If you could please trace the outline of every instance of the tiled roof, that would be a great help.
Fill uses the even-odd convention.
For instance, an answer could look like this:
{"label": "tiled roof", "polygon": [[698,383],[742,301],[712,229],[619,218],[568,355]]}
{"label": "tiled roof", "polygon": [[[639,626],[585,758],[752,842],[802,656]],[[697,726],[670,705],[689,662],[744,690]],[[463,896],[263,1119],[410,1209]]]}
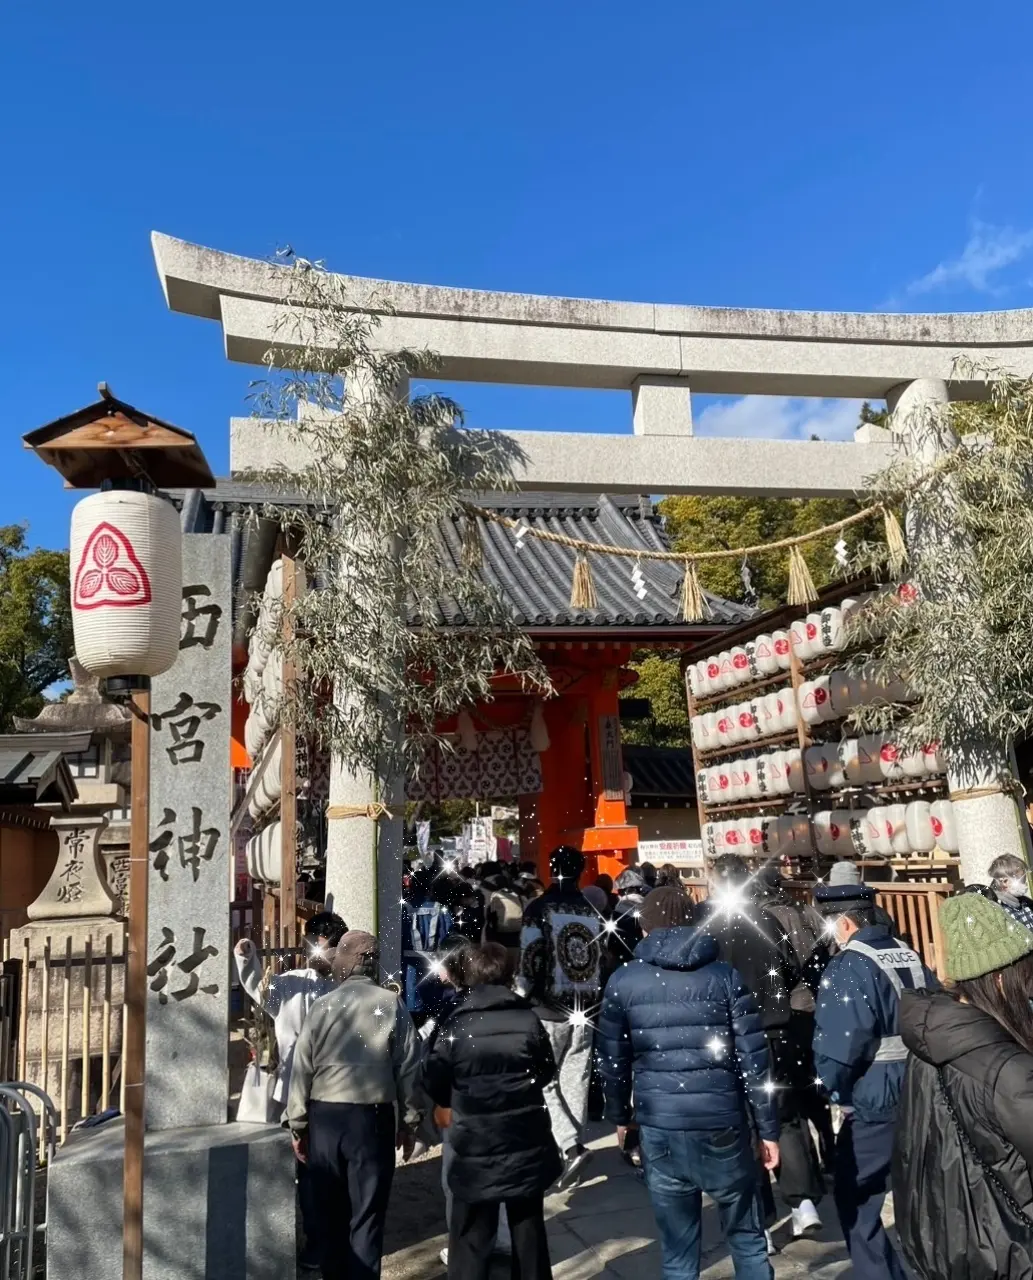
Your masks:
{"label": "tiled roof", "polygon": [[38,750],[27,748],[21,735],[1,735],[0,740],[0,804],[34,804],[42,802],[59,802],[65,807],[75,798],[76,789],[63,753],[60,749]]}
{"label": "tiled roof", "polygon": [[[480,520],[483,555],[481,574],[509,600],[517,624],[528,629],[559,627],[612,628],[629,627],[686,628],[680,616],[682,570],[677,564],[644,560],[639,563],[646,593],[640,600],[631,576],[636,561],[608,556],[590,557],[599,608],[592,611],[572,610],[569,603],[574,557],[572,549],[528,537],[519,549],[513,532],[489,520]],[[669,548],[664,525],[647,498],[520,492],[474,495],[479,505],[525,521],[531,526],[597,542],[662,550]],[[214,490],[183,492],[175,496],[181,505],[184,532],[225,532],[230,534],[238,607],[248,592],[260,587],[273,556],[272,538],[262,532],[263,521],[250,520],[247,513],[280,500],[269,490],[221,479]],[[747,606],[708,595],[713,617],[707,626],[742,624],[754,615]],[[440,530],[440,553],[448,569],[460,564],[462,532],[457,522],[449,521]],[[464,620],[456,601],[446,596],[438,600],[438,623],[461,626]]]}
{"label": "tiled roof", "polygon": [[686,748],[641,746],[624,744],[622,748],[623,764],[633,781],[631,791],[632,805],[645,799],[694,800],[696,792],[691,749]]}

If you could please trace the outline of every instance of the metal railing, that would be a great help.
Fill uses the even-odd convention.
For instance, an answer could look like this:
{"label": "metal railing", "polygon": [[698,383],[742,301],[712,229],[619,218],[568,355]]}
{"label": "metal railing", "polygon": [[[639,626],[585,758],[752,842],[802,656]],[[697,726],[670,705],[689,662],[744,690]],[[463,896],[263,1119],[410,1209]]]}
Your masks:
{"label": "metal railing", "polygon": [[48,1168],[56,1148],[58,1117],[51,1099],[34,1084],[19,1081],[0,1085],[0,1280],[31,1280],[34,1274],[34,1258],[45,1250],[47,1219],[46,1198],[38,1196],[38,1179]]}

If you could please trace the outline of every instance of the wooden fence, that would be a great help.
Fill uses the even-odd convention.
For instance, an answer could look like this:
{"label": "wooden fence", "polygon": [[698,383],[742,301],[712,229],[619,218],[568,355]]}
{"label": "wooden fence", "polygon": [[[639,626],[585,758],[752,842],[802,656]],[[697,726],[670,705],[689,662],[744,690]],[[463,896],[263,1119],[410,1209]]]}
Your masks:
{"label": "wooden fence", "polygon": [[58,1136],[62,1142],[75,1121],[110,1107],[124,1109],[122,1055],[124,1040],[124,952],[110,936],[102,952],[95,953],[89,940],[82,955],[73,955],[70,937],[63,951],[54,952],[48,938],[40,952],[32,954],[27,938],[20,953],[11,954],[9,939],[4,941],[1,989],[3,996],[0,1027],[0,1063],[5,1077],[35,1083],[54,1099],[59,1119]]}
{"label": "wooden fence", "polygon": [[[870,885],[875,890],[877,903],[891,916],[899,932],[906,935],[926,965],[942,979],[942,942],[938,916],[940,904],[954,891],[955,886],[947,883],[876,883]],[[708,896],[706,884],[691,880],[686,886],[694,902],[701,903]],[[787,888],[795,897],[810,899],[814,885],[787,883]]]}

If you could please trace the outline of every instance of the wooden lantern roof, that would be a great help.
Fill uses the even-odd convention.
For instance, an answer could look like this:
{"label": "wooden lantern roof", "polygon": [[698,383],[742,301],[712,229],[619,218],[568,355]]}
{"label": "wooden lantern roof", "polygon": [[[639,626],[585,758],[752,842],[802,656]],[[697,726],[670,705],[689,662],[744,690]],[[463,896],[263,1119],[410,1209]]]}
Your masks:
{"label": "wooden lantern roof", "polygon": [[98,387],[102,399],[25,435],[22,443],[63,476],[69,488],[100,489],[105,482],[145,477],[157,488],[210,488],[215,484],[210,467],[194,435],[116,398],[103,381]]}

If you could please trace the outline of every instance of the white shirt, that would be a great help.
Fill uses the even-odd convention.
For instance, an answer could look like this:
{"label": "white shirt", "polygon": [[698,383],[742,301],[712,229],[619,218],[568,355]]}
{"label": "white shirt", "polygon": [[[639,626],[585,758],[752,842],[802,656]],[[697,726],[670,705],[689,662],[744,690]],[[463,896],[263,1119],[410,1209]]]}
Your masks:
{"label": "white shirt", "polygon": [[257,954],[253,949],[246,959],[235,952],[234,956],[241,985],[250,999],[273,1018],[279,1061],[273,1095],[275,1102],[286,1103],[289,1092],[291,1068],[296,1044],[308,1013],[315,1000],[335,989],[337,984],[332,977],[322,975],[312,968],[296,969],[272,976],[263,999],[261,966]]}

